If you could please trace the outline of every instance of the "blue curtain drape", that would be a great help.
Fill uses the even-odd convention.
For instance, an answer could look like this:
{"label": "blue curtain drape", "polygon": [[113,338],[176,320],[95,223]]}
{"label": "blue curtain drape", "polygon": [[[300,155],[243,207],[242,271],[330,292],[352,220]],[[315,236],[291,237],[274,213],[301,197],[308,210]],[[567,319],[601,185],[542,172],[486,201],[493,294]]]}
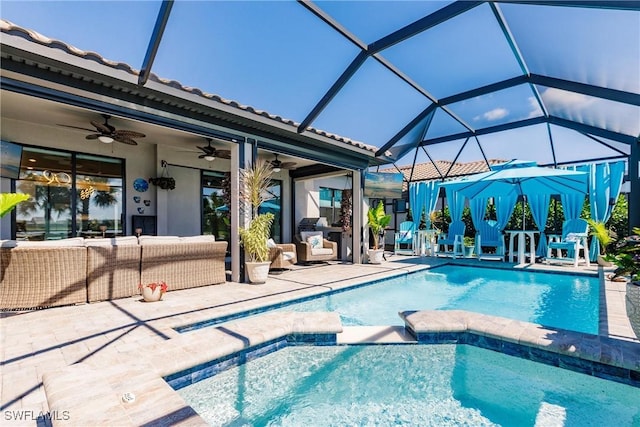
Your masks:
{"label": "blue curtain drape", "polygon": [[536,254],[538,256],[546,256],[547,252],[547,239],[544,232],[547,221],[551,196],[548,194],[535,194],[533,195],[527,195],[527,200],[529,204],[535,224],[540,232],[540,238]]}
{"label": "blue curtain drape", "polygon": [[417,230],[420,221],[420,217],[422,210],[421,198],[420,185],[425,183],[411,183],[409,186],[409,202],[412,213],[414,230]]}
{"label": "blue curtain drape", "polygon": [[432,226],[430,217],[430,213],[434,211],[437,204],[437,200],[439,192],[439,183],[435,181],[425,182],[424,193],[424,202],[427,215],[427,228],[431,230]]}
{"label": "blue curtain drape", "polygon": [[581,194],[561,194],[561,203],[563,207],[564,214],[565,220],[578,219],[580,215],[584,202],[585,196]]}
{"label": "blue curtain drape", "polygon": [[[614,206],[620,193],[624,173],[625,165],[623,161],[608,163],[591,164],[578,167],[578,170],[584,171],[588,173],[588,187],[590,206],[590,215],[595,221],[606,222],[610,217]],[[600,245],[598,239],[592,239],[590,249],[590,259],[595,262],[600,251]]]}
{"label": "blue curtain drape", "polygon": [[511,193],[512,194],[501,196],[495,197],[494,201],[496,208],[497,227],[500,231],[504,230],[513,212],[515,205],[517,201],[517,194]]}
{"label": "blue curtain drape", "polygon": [[463,212],[464,207],[465,197],[460,193],[446,186],[446,194],[447,202],[449,207],[451,219],[452,221],[461,220]]}
{"label": "blue curtain drape", "polygon": [[480,222],[484,220],[485,215],[486,211],[487,198],[482,197],[478,197],[470,200],[470,207],[472,220],[477,230],[479,226]]}
{"label": "blue curtain drape", "polygon": [[[470,200],[470,209],[471,213],[472,221],[478,231],[480,224],[484,219],[486,211],[487,198],[481,197],[477,197]],[[476,253],[479,253],[479,245],[478,232],[476,230],[475,241],[475,247]]]}

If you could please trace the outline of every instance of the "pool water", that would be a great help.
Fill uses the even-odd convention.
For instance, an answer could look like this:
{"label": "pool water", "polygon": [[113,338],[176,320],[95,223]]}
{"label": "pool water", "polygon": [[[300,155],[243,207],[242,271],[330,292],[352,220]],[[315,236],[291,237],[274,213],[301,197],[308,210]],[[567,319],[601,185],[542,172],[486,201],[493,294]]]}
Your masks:
{"label": "pool water", "polygon": [[210,424],[216,426],[264,425],[285,426],[358,426],[369,425],[458,426],[629,426],[640,425],[640,389],[609,381],[471,346],[470,345],[392,345],[315,347],[311,346],[288,347],[178,390],[181,396]]}
{"label": "pool water", "polygon": [[405,325],[398,315],[399,311],[413,310],[458,309],[498,316],[581,332],[598,334],[599,298],[599,280],[595,277],[560,274],[532,273],[519,271],[455,266],[448,265],[434,269],[411,274],[346,291],[283,307],[280,311],[338,311],[344,326],[369,325]]}

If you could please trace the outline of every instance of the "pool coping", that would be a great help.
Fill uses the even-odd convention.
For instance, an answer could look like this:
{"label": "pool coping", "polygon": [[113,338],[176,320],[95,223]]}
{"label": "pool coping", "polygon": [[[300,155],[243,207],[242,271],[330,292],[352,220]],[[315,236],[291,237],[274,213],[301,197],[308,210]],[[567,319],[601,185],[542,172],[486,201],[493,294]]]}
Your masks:
{"label": "pool coping", "polygon": [[[143,346],[138,349],[105,358],[98,357],[55,371],[43,373],[43,383],[53,426],[75,426],[80,425],[103,426],[141,426],[145,425],[202,426],[208,425],[181,397],[169,384],[165,378],[229,356],[287,338],[292,341],[306,341],[318,338],[335,342],[335,335],[343,330],[338,314],[325,312],[311,313],[289,313],[266,314],[257,322],[253,319],[243,320],[215,328],[206,328],[177,336],[161,343]],[[133,402],[125,397],[134,397]]]}
{"label": "pool coping", "polygon": [[[265,313],[295,304],[307,302],[324,296],[337,294],[377,284],[381,282],[395,279],[412,274],[428,271],[437,270],[444,267],[453,266],[506,270],[514,270],[514,266],[509,264],[500,266],[496,264],[475,265],[471,266],[463,262],[456,263],[456,258],[441,264],[432,266],[424,266],[411,270],[400,270],[386,276],[371,281],[356,283],[345,283],[329,289],[316,289],[312,292],[305,295],[292,298],[270,304],[264,304],[257,307],[222,315],[217,317],[174,326],[172,329],[181,334],[191,332],[203,328],[211,327],[246,317]],[[527,272],[538,274],[581,276],[598,279],[601,294],[604,290],[604,276],[597,271],[583,271],[579,272],[536,269],[527,269],[515,268],[519,272]],[[601,330],[601,325],[599,324],[597,329]],[[600,301],[604,295],[599,295]],[[598,323],[600,323],[600,313],[598,313],[599,319]]]}
{"label": "pool coping", "polygon": [[[164,342],[140,347],[136,350],[117,354],[117,360],[95,358],[42,376],[53,426],[86,425],[176,425],[193,426],[208,425],[166,381],[187,385],[221,369],[241,364],[247,357],[233,357],[241,354],[257,357],[290,344],[303,342],[318,345],[339,345],[336,338],[344,329],[336,312],[279,312],[265,314],[259,318],[244,319],[217,327],[205,328],[176,336]],[[397,343],[405,346],[439,342],[469,344],[523,357],[523,349],[534,349],[532,360],[608,379],[619,380],[627,375],[630,380],[627,384],[640,388],[640,343],[620,341],[598,336],[544,327],[536,324],[457,310],[401,311],[409,331],[417,337],[417,343]],[[136,400],[128,403],[122,400],[126,393],[132,393]],[[585,369],[584,361],[598,363]],[[64,411],[74,416],[65,420]]]}
{"label": "pool coping", "polygon": [[224,323],[241,319],[246,316],[254,314],[261,314],[269,312],[265,307],[281,308],[291,304],[317,298],[332,293],[337,293],[375,284],[387,280],[393,279],[417,272],[429,270],[446,265],[446,263],[431,265],[423,265],[417,264],[404,266],[391,270],[379,272],[376,279],[368,280],[361,277],[353,279],[345,279],[333,283],[329,286],[325,285],[299,288],[289,294],[294,296],[275,299],[275,302],[269,302],[269,298],[263,298],[252,303],[245,303],[246,307],[241,310],[232,309],[221,313],[217,317],[194,321],[182,321],[171,325],[171,329],[178,333],[189,333],[203,328],[215,326]]}
{"label": "pool coping", "polygon": [[608,337],[548,327],[532,323],[460,310],[426,310],[399,312],[409,333],[416,338],[417,342],[425,344],[446,343],[468,344],[531,360],[622,383],[640,388],[640,343],[616,340]]}

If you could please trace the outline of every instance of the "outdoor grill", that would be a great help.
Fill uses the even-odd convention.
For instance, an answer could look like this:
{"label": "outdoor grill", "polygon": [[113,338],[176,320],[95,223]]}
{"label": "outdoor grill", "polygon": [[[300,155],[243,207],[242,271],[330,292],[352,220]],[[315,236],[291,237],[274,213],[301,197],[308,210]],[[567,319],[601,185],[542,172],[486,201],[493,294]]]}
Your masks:
{"label": "outdoor grill", "polygon": [[316,225],[318,222],[320,218],[318,217],[313,218],[309,217],[310,218],[303,218],[300,222],[298,226],[298,233],[308,231],[316,231]]}

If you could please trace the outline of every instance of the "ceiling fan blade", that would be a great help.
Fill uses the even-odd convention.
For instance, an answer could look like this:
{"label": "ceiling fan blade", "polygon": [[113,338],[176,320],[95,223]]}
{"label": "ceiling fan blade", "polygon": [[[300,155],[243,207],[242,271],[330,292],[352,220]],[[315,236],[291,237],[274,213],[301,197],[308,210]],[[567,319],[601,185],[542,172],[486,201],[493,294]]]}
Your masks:
{"label": "ceiling fan blade", "polygon": [[197,146],[198,150],[199,149],[206,154],[209,155],[215,152],[215,151],[214,147],[209,146],[205,146],[203,147]]}
{"label": "ceiling fan blade", "polygon": [[132,139],[126,136],[118,135],[113,135],[113,139],[118,142],[120,142],[129,145],[138,145],[138,143]]}
{"label": "ceiling fan blade", "polygon": [[74,129],[86,131],[93,132],[97,131],[95,129],[91,129],[74,126],[62,124],[57,124],[57,126],[59,126]]}
{"label": "ceiling fan blade", "polygon": [[199,159],[203,159],[205,157],[209,155],[207,154],[202,154],[198,156]]}
{"label": "ceiling fan blade", "polygon": [[130,138],[142,138],[146,137],[146,135],[142,133],[134,131],[126,130],[116,130],[112,133],[116,136],[120,136]]}
{"label": "ceiling fan blade", "polygon": [[227,159],[230,159],[231,157],[231,151],[229,150],[216,150],[216,157]]}
{"label": "ceiling fan blade", "polygon": [[109,125],[105,124],[92,120],[90,122],[98,131],[103,133],[106,134],[110,134],[116,129],[114,128],[113,128]]}
{"label": "ceiling fan blade", "polygon": [[93,140],[98,138],[98,137],[102,135],[98,134],[89,134],[91,135],[87,135],[85,138],[89,140]]}
{"label": "ceiling fan blade", "polygon": [[281,168],[286,169],[290,169],[295,167],[296,163],[294,162],[282,162],[280,166]]}

